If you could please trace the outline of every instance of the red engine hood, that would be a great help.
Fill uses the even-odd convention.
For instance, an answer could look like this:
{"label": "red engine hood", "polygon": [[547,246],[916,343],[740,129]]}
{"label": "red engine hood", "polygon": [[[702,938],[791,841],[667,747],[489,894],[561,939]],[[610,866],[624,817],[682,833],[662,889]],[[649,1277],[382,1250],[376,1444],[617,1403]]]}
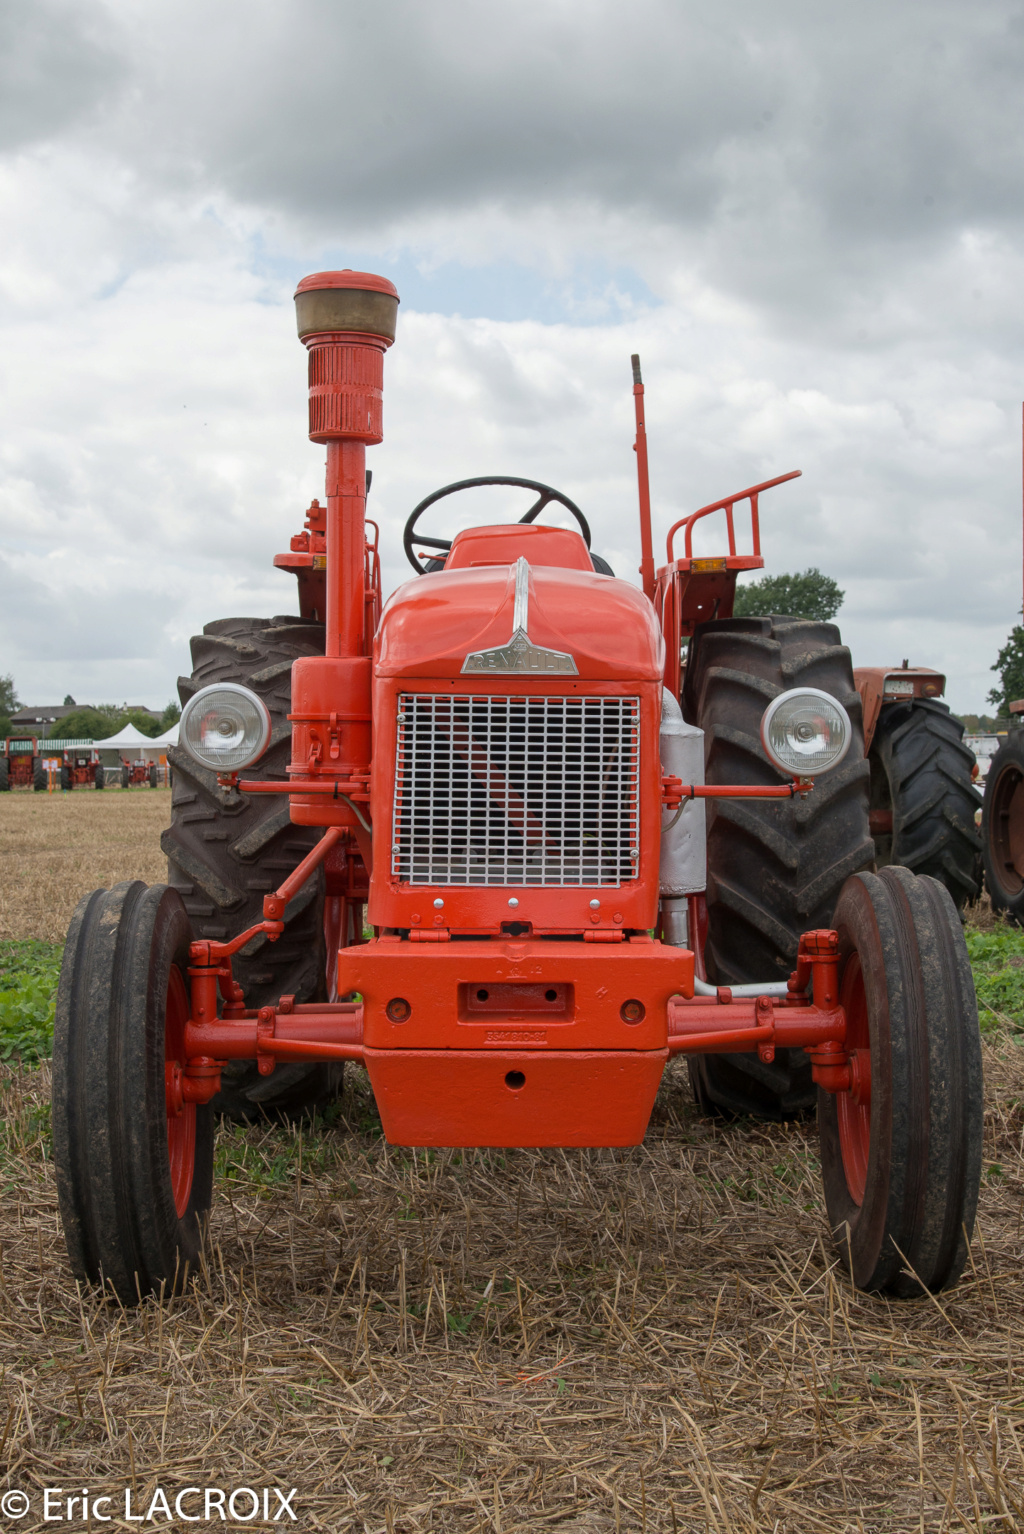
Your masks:
{"label": "red engine hood", "polygon": [[[381,676],[458,676],[468,653],[508,644],[513,632],[516,565],[448,570],[417,578],[397,588],[384,607],[375,642],[375,672]],[[532,644],[572,655],[581,679],[658,681],[663,675],[664,643],[653,607],[640,590],[624,581],[587,572],[537,565],[529,568],[528,634]]]}

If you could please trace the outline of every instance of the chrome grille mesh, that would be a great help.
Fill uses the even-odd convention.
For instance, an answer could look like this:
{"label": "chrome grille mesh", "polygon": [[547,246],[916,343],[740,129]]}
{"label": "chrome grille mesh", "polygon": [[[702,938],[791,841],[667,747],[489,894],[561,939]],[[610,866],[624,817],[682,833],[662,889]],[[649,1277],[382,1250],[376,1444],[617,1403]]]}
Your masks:
{"label": "chrome grille mesh", "polygon": [[638,784],[640,699],[611,696],[574,697],[402,694],[399,698],[391,875],[414,885],[616,886],[636,877],[639,848]]}

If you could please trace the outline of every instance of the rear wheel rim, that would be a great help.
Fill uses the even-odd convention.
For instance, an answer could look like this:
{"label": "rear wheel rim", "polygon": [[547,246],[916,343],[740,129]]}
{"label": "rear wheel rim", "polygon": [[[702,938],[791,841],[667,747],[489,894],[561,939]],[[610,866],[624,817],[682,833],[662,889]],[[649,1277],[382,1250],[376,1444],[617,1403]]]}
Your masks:
{"label": "rear wheel rim", "polygon": [[[836,1101],[841,1155],[848,1191],[855,1205],[861,1208],[865,1196],[870,1139],[870,1103],[862,1104],[854,1101],[850,1091],[837,1094]],[[841,1002],[846,1018],[846,1046],[848,1052],[861,1051],[868,1054],[870,1041],[866,994],[859,955],[855,952],[850,957],[843,976]]]}
{"label": "rear wheel rim", "polygon": [[[185,1101],[180,1112],[175,1114],[168,1104],[167,1116],[169,1163],[171,1185],[177,1216],[182,1219],[188,1208],[191,1196],[195,1164],[196,1138],[196,1104]],[[165,1030],[165,1061],[185,1067],[185,1030],[189,1015],[189,1002],[184,980],[177,964],[172,964],[168,981]]]}
{"label": "rear wheel rim", "polygon": [[1024,887],[1024,779],[1024,775],[1017,765],[1008,765],[1001,773],[994,787],[991,816],[994,873],[1000,884],[1010,897],[1016,897]]}

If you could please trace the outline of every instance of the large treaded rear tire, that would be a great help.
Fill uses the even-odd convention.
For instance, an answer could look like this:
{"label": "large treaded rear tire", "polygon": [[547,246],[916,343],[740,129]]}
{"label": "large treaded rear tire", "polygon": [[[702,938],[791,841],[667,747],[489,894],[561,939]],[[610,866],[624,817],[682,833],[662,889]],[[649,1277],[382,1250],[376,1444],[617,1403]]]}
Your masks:
{"label": "large treaded rear tire", "polygon": [[[806,800],[708,800],[708,939],[704,956],[710,980],[722,985],[786,979],[794,967],[801,932],[830,926],[839,893],[848,876],[872,865],[874,849],[868,828],[868,762],[864,759],[861,702],[854,683],[850,654],[834,624],[781,617],[718,620],[698,627],[691,648],[683,699],[685,717],[705,730],[706,782],[775,785],[783,780],[760,745],[760,721],[767,704],[780,693],[798,686],[819,687],[842,702],[853,723],[854,739],[842,764],[819,780]],[[689,1065],[697,1103],[728,1115],[745,1113],[776,1121],[813,1108],[817,1095],[804,1051],[779,1049],[769,1065],[753,1054],[696,1057]]]}
{"label": "large treaded rear tire", "polygon": [[959,910],[978,896],[981,886],[981,836],[974,818],[983,801],[970,776],[975,757],[963,743],[964,728],[945,704],[930,698],[883,705],[871,746],[871,809],[892,812],[892,833],[875,835],[876,866],[901,865],[918,874],[931,876],[945,885]]}
{"label": "large treaded rear tire", "polygon": [[[160,841],[168,858],[169,884],[179,891],[199,938],[228,939],[261,920],[263,896],[275,889],[311,849],[322,832],[292,825],[286,796],[248,795],[218,787],[215,774],[203,768],[182,747],[171,747],[167,758],[174,770],[171,824]],[[262,697],[270,712],[273,729],[268,752],[245,776],[284,780],[290,751],[289,713],[292,663],[297,657],[324,654],[324,626],[293,617],[267,619],[231,618],[210,623],[191,642],[194,673],[177,684],[182,705],[201,687],[226,680],[250,687]],[[320,869],[286,908],[284,934],[273,944],[258,937],[235,957],[232,965],[251,1008],[276,1002],[282,995],[294,995],[296,1003],[325,1000],[324,877]],[[254,1062],[231,1062],[222,1075],[223,1089],[214,1100],[214,1110],[243,1121],[264,1115],[290,1117],[331,1101],[340,1089],[343,1067],[336,1064],[280,1064],[269,1077],[260,1076]]]}

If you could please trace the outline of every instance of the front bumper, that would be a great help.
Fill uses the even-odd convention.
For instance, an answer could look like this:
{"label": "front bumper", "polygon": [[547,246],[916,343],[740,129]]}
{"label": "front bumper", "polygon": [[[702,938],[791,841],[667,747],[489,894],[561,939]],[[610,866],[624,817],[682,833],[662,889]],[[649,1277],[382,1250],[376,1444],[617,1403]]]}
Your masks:
{"label": "front bumper", "polygon": [[[219,1061],[253,1057],[266,1075],[282,1060],[357,1060],[366,1064],[388,1141],[414,1146],[622,1146],[642,1141],[665,1064],[672,1053],[728,1053],[755,1049],[768,1062],[777,1046],[806,1048],[819,1084],[830,1091],[870,1092],[867,1063],[845,1053],[846,1018],[838,1002],[836,933],[805,933],[790,995],[735,1000],[725,987],[712,998],[693,998],[694,954],[642,937],[613,944],[519,939],[428,943],[387,937],[339,951],[338,990],[360,995],[361,1001],[296,1006],[291,997],[257,1011],[246,1009],[226,957],[211,944],[193,944],[192,1004],[183,1065],[168,1064],[169,1104],[207,1101],[219,1085]],[[226,1004],[218,1008],[218,985]]]}

